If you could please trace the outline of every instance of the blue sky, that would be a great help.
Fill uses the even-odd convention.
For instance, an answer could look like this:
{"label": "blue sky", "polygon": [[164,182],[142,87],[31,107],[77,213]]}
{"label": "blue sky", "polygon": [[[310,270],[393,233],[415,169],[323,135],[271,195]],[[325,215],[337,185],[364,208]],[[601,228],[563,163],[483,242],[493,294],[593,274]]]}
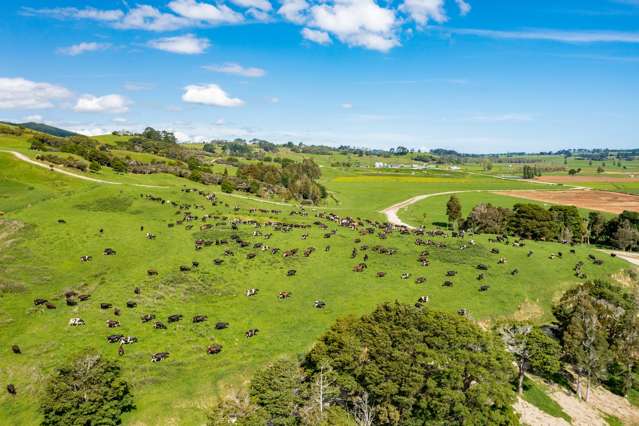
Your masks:
{"label": "blue sky", "polygon": [[145,0],[80,1],[62,0],[2,1],[1,5],[0,44],[4,60],[0,62],[0,119],[14,121],[37,120],[93,135],[119,129],[138,130],[148,125],[176,131],[182,140],[206,140],[216,138],[265,138],[270,140],[375,147],[407,146],[419,149],[442,147],[472,152],[535,151],[576,147],[639,147],[639,0],[564,0],[560,2],[463,0],[406,0],[387,2],[368,0]]}

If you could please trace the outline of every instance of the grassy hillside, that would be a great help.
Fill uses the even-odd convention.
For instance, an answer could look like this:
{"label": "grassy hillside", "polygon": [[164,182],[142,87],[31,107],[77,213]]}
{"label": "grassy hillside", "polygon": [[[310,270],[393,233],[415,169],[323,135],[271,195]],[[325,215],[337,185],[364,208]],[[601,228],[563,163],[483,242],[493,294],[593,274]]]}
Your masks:
{"label": "grassy hillside", "polygon": [[[550,320],[549,306],[566,288],[578,282],[570,269],[579,260],[586,262],[585,272],[591,277],[606,278],[627,266],[622,260],[606,258],[603,267],[588,261],[589,248],[580,246],[572,256],[564,245],[528,242],[524,249],[500,244],[501,255],[490,254],[488,236],[477,237],[477,245],[460,251],[463,241],[446,238],[432,238],[447,245],[443,248],[415,246],[415,236],[393,233],[385,240],[356,232],[313,216],[326,210],[378,219],[377,210],[415,194],[467,188],[502,189],[526,184],[486,178],[454,175],[392,176],[323,168],[324,180],[340,204],[307,210],[308,216],[290,215],[296,207],[273,205],[222,194],[216,186],[205,187],[168,175],[133,176],[116,174],[106,168],[97,175],[128,183],[160,185],[165,188],[142,188],[129,185],[105,185],[81,181],[26,164],[5,153],[0,154],[0,208],[2,216],[0,263],[0,347],[20,344],[24,354],[17,356],[7,350],[0,352],[0,382],[14,382],[19,392],[18,398],[0,395],[0,423],[31,424],[39,420],[37,397],[47,376],[74,354],[90,346],[110,357],[117,357],[117,346],[106,343],[106,336],[115,333],[136,336],[140,342],[129,346],[120,360],[127,380],[132,384],[138,408],[127,417],[127,424],[193,424],[203,421],[205,410],[215,397],[244,382],[256,368],[283,354],[301,354],[339,317],[367,312],[380,302],[397,300],[411,304],[421,295],[430,295],[432,308],[454,312],[463,307],[478,321],[490,321],[505,317],[528,318],[538,322]],[[228,220],[282,221],[311,227],[284,232],[251,224],[239,225],[236,233],[252,245],[244,249],[232,244],[194,250],[195,239],[229,239],[233,233]],[[181,204],[202,205],[204,209],[187,209],[196,215],[211,214],[212,229],[201,232],[199,219],[189,231],[183,224],[168,228],[186,212],[139,197],[144,192]],[[140,315],[153,312],[163,323],[170,314],[183,313],[184,319],[165,330],[154,330],[150,323],[142,324]],[[299,256],[286,259],[251,247],[258,242],[282,249],[300,248]],[[360,250],[356,259],[350,259],[351,250],[364,244],[396,248],[398,253],[391,256]],[[89,300],[72,307],[66,305],[63,293],[69,289],[92,295]],[[216,193],[222,202],[214,206],[199,195],[180,191],[185,185]],[[480,292],[475,267],[479,262],[491,265],[483,283],[490,285],[489,292]],[[422,250],[430,251],[431,265],[423,268],[415,259]],[[44,298],[57,305],[54,311],[32,305],[35,298]],[[447,270],[459,271],[452,288],[442,287]],[[215,341],[225,347],[218,356],[206,355],[206,347]],[[150,362],[151,353],[169,351],[169,360],[155,364]],[[368,253],[368,269],[360,274],[350,271]],[[76,328],[66,325],[71,317],[81,317],[88,325]],[[122,310],[120,317],[99,307],[104,301]],[[195,260],[201,265],[192,272],[178,272],[179,265],[188,265]],[[258,336],[247,340],[243,333],[250,328],[259,328]],[[210,321],[193,325],[191,316],[207,315]],[[214,328],[215,321],[228,321],[231,327],[221,331]],[[106,328],[106,319],[119,319],[121,328]],[[293,294],[289,300],[278,300],[278,292],[286,290]],[[260,288],[258,296],[245,297],[246,288]],[[314,309],[313,300],[325,300],[327,309]],[[256,231],[274,234],[270,241],[252,234]],[[301,252],[311,246],[317,249],[309,258],[304,257]],[[116,256],[101,255],[107,246],[118,251]],[[549,254],[564,251],[563,259],[548,260]],[[420,285],[413,282],[416,276],[425,276],[428,282]],[[328,225],[326,231],[311,223],[317,220]],[[92,262],[79,262],[82,255],[93,255]],[[160,272],[157,277],[146,276],[150,267]],[[508,259],[507,265],[496,265],[500,255]],[[157,240],[145,239],[146,231],[156,234]],[[295,277],[286,277],[289,268],[298,271]],[[383,279],[374,277],[380,270],[388,273]],[[412,275],[407,281],[399,277],[404,271]],[[137,308],[126,308],[129,300],[137,302]],[[18,142],[3,138],[3,147]],[[219,267],[212,263],[217,257],[225,261]],[[234,250],[235,256],[223,256],[226,249]],[[324,233],[336,231],[334,236],[325,240]],[[515,277],[509,272],[516,267],[521,273]],[[255,259],[246,259],[247,253],[257,253]],[[140,296],[133,293],[135,286],[141,289]],[[531,259],[526,256],[528,249],[535,253]],[[268,209],[267,214],[250,208]]]}

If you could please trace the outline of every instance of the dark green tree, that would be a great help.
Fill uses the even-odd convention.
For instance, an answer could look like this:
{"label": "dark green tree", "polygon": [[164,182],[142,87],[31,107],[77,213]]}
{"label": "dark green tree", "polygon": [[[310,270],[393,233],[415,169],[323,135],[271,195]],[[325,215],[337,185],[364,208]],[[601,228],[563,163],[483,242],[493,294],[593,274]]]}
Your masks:
{"label": "dark green tree", "polygon": [[447,203],[446,208],[446,212],[448,219],[449,224],[453,224],[458,223],[462,216],[462,209],[460,201],[456,195],[452,195]]}
{"label": "dark green tree", "polygon": [[59,369],[53,377],[48,382],[41,405],[41,410],[44,416],[43,425],[106,425],[120,425],[122,414],[134,409],[133,397],[126,381],[121,378],[120,368],[116,362],[103,358],[97,353],[89,352],[80,356],[69,365]]}

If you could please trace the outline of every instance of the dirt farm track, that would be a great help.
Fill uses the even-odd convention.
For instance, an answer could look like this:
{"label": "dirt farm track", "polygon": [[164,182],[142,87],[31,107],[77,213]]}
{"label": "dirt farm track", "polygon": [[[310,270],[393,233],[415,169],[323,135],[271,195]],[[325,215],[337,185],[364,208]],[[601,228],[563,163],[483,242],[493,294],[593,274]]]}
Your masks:
{"label": "dirt farm track", "polygon": [[625,210],[639,212],[639,196],[605,191],[589,190],[548,191],[524,191],[511,190],[507,191],[497,191],[494,193],[555,204],[573,205],[579,208],[594,210],[618,214]]}

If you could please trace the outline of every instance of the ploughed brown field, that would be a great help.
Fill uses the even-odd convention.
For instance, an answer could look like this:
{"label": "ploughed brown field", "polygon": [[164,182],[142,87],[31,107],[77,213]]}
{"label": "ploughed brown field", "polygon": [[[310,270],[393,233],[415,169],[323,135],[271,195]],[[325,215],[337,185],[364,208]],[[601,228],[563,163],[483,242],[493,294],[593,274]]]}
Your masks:
{"label": "ploughed brown field", "polygon": [[507,191],[496,191],[495,193],[508,196],[527,199],[555,204],[572,205],[581,208],[619,214],[625,210],[639,212],[639,196],[612,192],[592,190],[545,191],[517,190],[511,190]]}
{"label": "ploughed brown field", "polygon": [[[639,175],[628,175],[628,177],[612,176],[601,175],[597,176],[580,176],[558,175],[555,176],[551,175],[534,178],[538,181],[554,183],[582,183],[589,182],[612,183],[635,182],[639,182]],[[638,176],[636,177],[630,177],[632,176]]]}

